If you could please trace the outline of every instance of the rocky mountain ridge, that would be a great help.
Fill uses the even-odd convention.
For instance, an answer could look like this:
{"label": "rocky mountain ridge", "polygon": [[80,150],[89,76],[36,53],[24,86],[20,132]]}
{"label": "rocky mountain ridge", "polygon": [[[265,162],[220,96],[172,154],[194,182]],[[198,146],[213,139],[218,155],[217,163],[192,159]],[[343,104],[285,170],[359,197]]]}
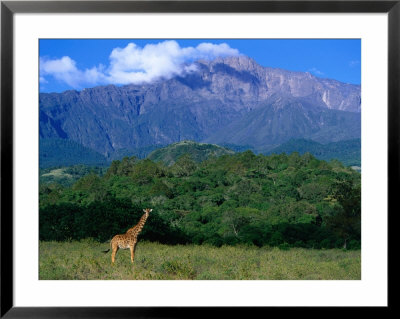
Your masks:
{"label": "rocky mountain ridge", "polygon": [[132,150],[153,145],[166,145],[184,140],[204,141],[210,143],[248,145],[261,150],[267,150],[294,137],[309,138],[319,142],[329,142],[360,137],[360,125],[361,97],[360,86],[342,83],[334,80],[317,78],[309,73],[295,72],[263,67],[250,58],[243,56],[219,58],[212,61],[197,61],[193,72],[186,75],[168,80],[160,80],[152,84],[117,86],[112,85],[90,88],[79,91],[68,91],[61,93],[41,93],[39,98],[40,120],[40,138],[60,138],[74,141],[108,157],[119,150]]}

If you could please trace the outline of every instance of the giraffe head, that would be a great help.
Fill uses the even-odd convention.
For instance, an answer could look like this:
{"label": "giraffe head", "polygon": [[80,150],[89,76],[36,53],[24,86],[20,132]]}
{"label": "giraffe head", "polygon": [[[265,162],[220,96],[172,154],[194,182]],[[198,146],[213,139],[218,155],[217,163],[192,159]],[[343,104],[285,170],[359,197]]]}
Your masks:
{"label": "giraffe head", "polygon": [[143,209],[144,212],[148,214],[154,209],[145,208],[147,209]]}

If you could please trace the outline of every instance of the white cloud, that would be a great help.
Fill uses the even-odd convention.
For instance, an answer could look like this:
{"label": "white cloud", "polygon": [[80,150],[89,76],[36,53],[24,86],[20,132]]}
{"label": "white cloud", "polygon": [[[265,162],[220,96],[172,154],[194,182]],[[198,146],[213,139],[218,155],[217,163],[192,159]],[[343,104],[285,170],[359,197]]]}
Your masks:
{"label": "white cloud", "polygon": [[314,67],[312,68],[307,70],[307,72],[309,72],[314,74],[320,76],[324,75],[324,73],[316,68]]}
{"label": "white cloud", "polygon": [[230,46],[225,43],[219,44],[221,45],[215,45],[211,43],[201,43],[196,47],[198,58],[208,59],[212,59],[218,56],[235,56],[239,55],[239,51],[235,49],[230,48]]}
{"label": "white cloud", "polygon": [[46,60],[43,58],[41,58],[40,68],[45,74],[47,73],[51,74],[52,73],[64,73],[73,72],[77,70],[75,65],[76,63],[70,57],[66,56],[65,56],[60,59],[52,60]]}
{"label": "white cloud", "polygon": [[52,60],[43,58],[40,59],[40,71],[41,81],[46,81],[45,76],[50,75],[60,81],[62,81],[74,88],[81,88],[89,85],[110,84],[136,84],[153,82],[158,79],[169,79],[178,75],[183,75],[195,71],[196,67],[192,62],[199,59],[212,59],[223,56],[236,56],[240,54],[238,50],[232,48],[226,43],[218,44],[206,43],[202,43],[195,47],[181,47],[176,41],[170,40],[154,44],[148,44],[143,47],[138,46],[134,43],[129,43],[126,47],[113,49],[109,57],[109,63],[108,68],[102,65],[96,66],[90,69],[80,70],[76,67],[76,62],[67,56],[57,59]]}
{"label": "white cloud", "polygon": [[238,55],[239,51],[231,48],[225,43],[219,45],[208,43],[202,43],[195,47],[189,47],[181,48],[177,42],[171,40],[153,44],[148,44],[142,48],[133,43],[128,44],[125,48],[117,48],[112,51],[110,57],[110,66],[108,70],[109,79],[111,83],[121,84],[151,82],[160,78],[168,79],[178,75],[182,75],[188,72],[195,71],[195,66],[192,64],[187,65],[197,59],[212,59],[219,56]]}
{"label": "white cloud", "polygon": [[102,67],[101,66],[90,69],[80,70],[76,67],[76,62],[69,57],[65,56],[59,59],[54,59],[40,58],[40,82],[44,83],[48,82],[46,78],[48,75],[52,76],[56,79],[65,83],[74,88],[78,88],[86,84],[95,84],[99,83],[104,80],[104,76],[101,71]]}

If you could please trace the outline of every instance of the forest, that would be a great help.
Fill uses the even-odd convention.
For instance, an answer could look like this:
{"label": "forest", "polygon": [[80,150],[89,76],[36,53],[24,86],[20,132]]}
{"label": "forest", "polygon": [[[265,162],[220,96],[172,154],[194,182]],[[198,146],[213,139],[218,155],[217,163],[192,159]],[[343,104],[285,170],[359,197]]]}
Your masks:
{"label": "forest", "polygon": [[190,154],[183,154],[170,167],[161,162],[125,156],[122,160],[114,160],[106,170],[95,170],[71,183],[63,185],[52,180],[41,180],[39,194],[39,236],[41,241],[68,241],[90,239],[100,243],[108,241],[116,234],[122,233],[137,223],[143,213],[143,208],[154,208],[140,236],[141,240],[163,244],[205,244],[214,246],[235,245],[274,246],[284,250],[296,247],[320,249],[333,248],[361,249],[361,174],[336,160],[326,161],[317,159],[309,153],[302,155],[296,152],[289,154],[255,155],[251,150],[239,153],[211,157],[201,162],[194,161]]}

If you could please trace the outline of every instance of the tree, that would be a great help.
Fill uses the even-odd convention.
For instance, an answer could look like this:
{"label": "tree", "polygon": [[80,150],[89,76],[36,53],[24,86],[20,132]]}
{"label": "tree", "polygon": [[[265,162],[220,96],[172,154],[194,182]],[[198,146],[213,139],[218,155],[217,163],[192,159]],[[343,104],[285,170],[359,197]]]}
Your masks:
{"label": "tree", "polygon": [[75,191],[82,191],[86,196],[86,202],[98,201],[102,201],[106,200],[109,194],[108,190],[105,184],[103,179],[98,176],[94,174],[90,174],[85,176],[79,180],[73,185],[72,189]]}
{"label": "tree", "polygon": [[[113,162],[105,176],[91,173],[81,178],[71,187],[40,183],[40,239],[45,240],[64,240],[90,237],[100,241],[106,240],[117,233],[123,232],[137,222],[143,208],[150,207],[155,209],[141,236],[147,239],[165,243],[188,242],[199,244],[208,243],[215,245],[246,243],[261,246],[267,244],[280,245],[284,243],[312,247],[330,247],[334,246],[357,247],[361,237],[361,203],[360,174],[348,168],[322,162],[309,155],[254,155],[251,151],[209,159],[201,163],[195,163],[189,155],[182,155],[171,168],[148,159],[140,160],[132,157]],[[79,174],[87,174],[87,168],[78,166],[67,170]]]}
{"label": "tree", "polygon": [[149,184],[149,183],[153,182],[154,178],[161,177],[165,176],[165,173],[163,169],[159,164],[155,163],[148,159],[146,159],[137,162],[131,171],[129,175],[136,182],[141,185]]}
{"label": "tree", "polygon": [[328,227],[332,229],[344,242],[343,246],[346,250],[348,240],[351,239],[361,240],[361,184],[354,187],[351,181],[346,180],[338,182],[335,185],[334,197],[341,206],[336,206],[336,213],[332,216],[328,217],[327,222]]}
{"label": "tree", "polygon": [[197,168],[197,165],[192,158],[190,154],[185,154],[181,156],[178,159],[171,168],[172,171],[175,176],[179,177],[192,175]]}

